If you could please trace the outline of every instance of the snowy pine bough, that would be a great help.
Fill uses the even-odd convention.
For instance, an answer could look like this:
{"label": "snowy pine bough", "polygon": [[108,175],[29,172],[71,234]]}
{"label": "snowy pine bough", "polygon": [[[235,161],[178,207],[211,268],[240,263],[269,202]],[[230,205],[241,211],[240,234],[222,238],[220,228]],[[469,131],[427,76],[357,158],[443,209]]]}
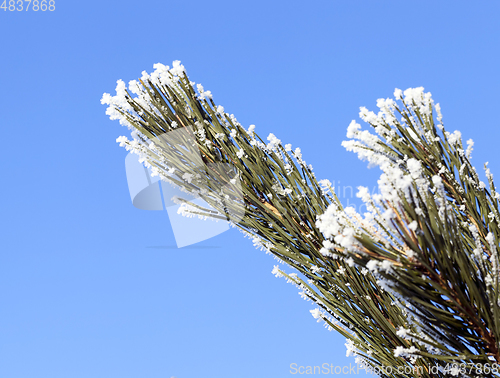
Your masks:
{"label": "snowy pine bough", "polygon": [[[383,376],[400,377],[500,377],[496,364],[500,363],[499,222],[498,194],[490,171],[485,164],[487,183],[481,181],[470,161],[473,143],[470,139],[464,148],[460,133],[445,131],[439,105],[421,88],[394,91],[394,99],[377,99],[378,114],[360,107],[360,118],[370,126],[365,130],[355,120],[349,125],[343,146],[382,171],[379,181],[379,194],[371,195],[367,188],[359,187],[358,197],[367,205],[367,213],[359,214],[351,207],[343,208],[329,180],[317,180],[311,166],[306,164],[299,148],[293,149],[271,133],[265,141],[256,134],[254,125],[245,128],[220,105],[216,105],[211,92],[190,81],[183,66],[176,60],[171,68],[158,63],[151,74],[143,72],[140,80],[118,81],[115,96],[104,94],[101,102],[108,105],[106,114],[131,130],[132,139],[122,136],[117,139],[120,145],[140,156],[141,161],[164,180],[204,199],[213,209],[190,205],[185,212],[204,217],[227,219],[261,248],[295,270],[288,274],[277,264],[271,272],[298,287],[301,297],[314,303],[313,318],[346,337],[347,355],[352,355],[369,369],[391,366],[412,367],[413,373],[384,372]],[[203,165],[193,163],[185,153],[190,147],[199,150]],[[162,138],[175,130],[183,130],[178,139]]]}

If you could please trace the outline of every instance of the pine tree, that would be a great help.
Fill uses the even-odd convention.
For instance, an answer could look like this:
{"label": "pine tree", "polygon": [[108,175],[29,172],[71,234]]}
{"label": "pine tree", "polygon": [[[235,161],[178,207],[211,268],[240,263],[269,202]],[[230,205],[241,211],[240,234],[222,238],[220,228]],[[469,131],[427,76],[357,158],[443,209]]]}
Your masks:
{"label": "pine tree", "polygon": [[287,273],[277,265],[272,272],[298,287],[303,298],[312,301],[316,307],[311,313],[317,320],[346,337],[347,354],[355,356],[358,363],[384,377],[498,377],[500,329],[499,268],[497,248],[500,236],[498,198],[492,175],[485,164],[488,185],[482,182],[470,161],[473,143],[470,139],[465,150],[459,132],[450,133],[444,129],[440,108],[422,88],[394,91],[395,99],[378,99],[378,115],[361,107],[360,116],[376,133],[364,130],[354,120],[349,126],[344,147],[381,169],[378,194],[371,195],[367,188],[360,187],[358,195],[366,205],[367,213],[359,214],[351,207],[343,208],[329,180],[317,180],[311,166],[306,164],[298,147],[294,150],[270,133],[266,144],[256,133],[253,125],[246,129],[214,102],[210,91],[190,81],[183,66],[176,60],[172,68],[156,63],[155,71],[129,83],[128,89],[122,80],[117,81],[116,96],[104,94],[101,102],[108,105],[107,114],[132,130],[132,141],[123,136],[117,139],[121,146],[138,154],[142,162],[163,180],[205,200],[211,208],[204,208],[179,198],[186,214],[227,220],[260,247],[293,269],[294,273]]}

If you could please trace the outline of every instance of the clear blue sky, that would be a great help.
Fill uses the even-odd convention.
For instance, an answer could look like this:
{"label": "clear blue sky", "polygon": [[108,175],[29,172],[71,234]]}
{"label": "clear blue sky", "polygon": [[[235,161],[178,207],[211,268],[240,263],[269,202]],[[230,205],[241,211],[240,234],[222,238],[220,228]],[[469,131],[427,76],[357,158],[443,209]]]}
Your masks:
{"label": "clear blue sky", "polygon": [[[330,1],[78,1],[56,0],[56,11],[0,11],[0,125],[1,129],[0,292],[0,378],[290,378],[290,364],[347,366],[355,360],[345,357],[344,339],[322,327],[310,314],[311,304],[300,299],[296,288],[270,274],[275,261],[234,230],[190,247],[177,249],[166,212],[140,211],[131,205],[124,170],[125,151],[114,140],[128,131],[108,118],[100,101],[103,92],[114,92],[116,79],[135,80],[143,70],[151,71],[154,63],[181,60],[191,79],[211,90],[215,100],[244,125],[255,124],[262,137],[272,132],[285,143],[301,148],[306,162],[313,164],[318,178],[327,178],[342,186],[375,185],[379,172],[340,147],[349,122],[357,118],[360,105],[375,110],[376,98],[392,96],[393,89],[424,86],[442,106],[445,126],[475,140],[473,161],[479,169],[488,160],[493,173],[500,175],[498,102],[499,98],[500,3],[493,1]],[[354,202],[347,189],[342,201]]]}

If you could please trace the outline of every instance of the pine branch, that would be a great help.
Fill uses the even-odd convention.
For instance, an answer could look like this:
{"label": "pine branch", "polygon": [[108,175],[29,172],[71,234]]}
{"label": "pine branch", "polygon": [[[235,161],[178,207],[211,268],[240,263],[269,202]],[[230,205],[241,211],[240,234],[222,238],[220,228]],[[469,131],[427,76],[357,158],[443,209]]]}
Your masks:
{"label": "pine branch", "polygon": [[[383,373],[387,377],[445,377],[450,363],[465,364],[500,362],[498,347],[498,197],[488,170],[490,192],[480,181],[461,143],[459,133],[449,134],[442,127],[439,105],[434,106],[430,95],[419,88],[396,93],[402,104],[399,108],[393,100],[378,100],[381,111],[377,116],[362,107],[361,117],[376,129],[378,136],[362,130],[354,120],[348,128],[348,137],[356,139],[343,144],[383,170],[380,182],[381,195],[370,196],[364,187],[358,195],[367,203],[368,213],[362,216],[350,208],[344,209],[327,180],[318,181],[298,148],[293,150],[270,133],[267,144],[254,132],[254,125],[245,130],[236,119],[213,101],[212,94],[189,80],[183,67],[177,60],[172,69],[158,63],[151,75],[144,73],[140,81],[130,81],[128,91],[123,81],[118,81],[116,97],[105,93],[101,102],[109,105],[107,114],[132,130],[132,141],[123,136],[117,139],[121,146],[138,154],[142,162],[163,180],[205,200],[213,209],[202,208],[186,201],[186,213],[228,220],[260,247],[297,271],[289,274],[275,266],[273,273],[298,287],[303,298],[318,305],[311,313],[329,329],[338,331],[347,338],[348,354],[354,354],[367,368],[408,367],[411,371]],[[481,376],[499,376],[495,371]],[[440,124],[434,121],[434,110]]]}

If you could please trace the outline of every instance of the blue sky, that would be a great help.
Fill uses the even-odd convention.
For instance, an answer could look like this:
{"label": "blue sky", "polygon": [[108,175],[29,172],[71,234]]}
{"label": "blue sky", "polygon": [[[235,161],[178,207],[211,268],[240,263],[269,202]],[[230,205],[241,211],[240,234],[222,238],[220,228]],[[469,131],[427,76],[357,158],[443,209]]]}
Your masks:
{"label": "blue sky", "polygon": [[[275,262],[234,229],[190,247],[177,249],[166,211],[140,211],[131,205],[124,169],[125,150],[115,143],[116,137],[128,134],[126,129],[108,119],[100,99],[104,91],[113,93],[117,79],[132,80],[159,61],[170,66],[173,60],[182,60],[191,79],[213,92],[214,100],[246,126],[253,123],[262,137],[272,132],[284,142],[301,148],[305,159],[314,166],[317,177],[333,180],[338,187],[375,186],[379,173],[340,146],[349,123],[358,117],[360,105],[375,110],[376,98],[391,97],[394,89],[423,86],[442,106],[445,127],[475,141],[473,161],[479,169],[488,160],[493,174],[500,174],[498,101],[500,46],[499,2],[454,1],[249,1],[140,1],[74,2],[55,0],[56,11],[0,11],[0,125],[1,129],[0,296],[0,378],[203,378],[290,377],[290,364],[347,366],[355,360],[345,357],[344,339],[318,325],[309,312],[313,307],[298,296],[296,288],[270,274]],[[356,203],[348,188],[342,200]]]}

